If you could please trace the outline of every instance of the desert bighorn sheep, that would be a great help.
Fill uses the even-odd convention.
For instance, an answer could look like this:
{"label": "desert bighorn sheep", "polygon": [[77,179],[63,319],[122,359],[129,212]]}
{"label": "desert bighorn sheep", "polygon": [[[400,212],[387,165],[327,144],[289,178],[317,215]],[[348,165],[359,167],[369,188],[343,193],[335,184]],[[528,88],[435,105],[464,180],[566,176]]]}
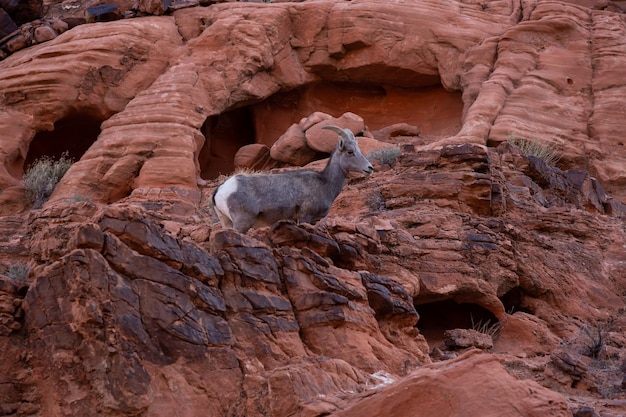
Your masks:
{"label": "desert bighorn sheep", "polygon": [[339,141],[326,166],[322,171],[300,170],[274,174],[238,174],[231,177],[218,187],[213,195],[213,203],[216,214],[224,227],[233,228],[242,233],[246,233],[250,228],[270,225],[281,219],[291,219],[299,222],[314,223],[326,216],[332,204],[342,189],[349,171],[369,174],[373,172],[373,166],[362,154],[352,131],[331,125],[321,127],[339,133]]}

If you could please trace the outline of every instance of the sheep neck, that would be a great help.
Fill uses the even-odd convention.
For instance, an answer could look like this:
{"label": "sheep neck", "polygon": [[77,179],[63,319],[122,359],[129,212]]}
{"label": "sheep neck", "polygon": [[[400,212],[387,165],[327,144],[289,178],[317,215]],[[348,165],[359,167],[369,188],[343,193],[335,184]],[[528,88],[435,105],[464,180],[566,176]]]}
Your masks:
{"label": "sheep neck", "polygon": [[341,165],[337,152],[333,152],[325,168],[321,173],[321,177],[331,191],[331,195],[333,199],[336,198],[343,188],[347,176],[347,172]]}

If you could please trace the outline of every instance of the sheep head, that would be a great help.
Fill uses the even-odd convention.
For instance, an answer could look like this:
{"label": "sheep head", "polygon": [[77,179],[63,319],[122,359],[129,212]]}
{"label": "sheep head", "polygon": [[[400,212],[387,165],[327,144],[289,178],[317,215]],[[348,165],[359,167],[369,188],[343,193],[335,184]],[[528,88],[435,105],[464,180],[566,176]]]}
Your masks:
{"label": "sheep head", "polygon": [[332,130],[339,134],[339,141],[335,152],[339,159],[341,168],[346,172],[350,171],[364,173],[370,175],[374,169],[372,165],[361,152],[357,141],[354,135],[350,129],[344,129],[334,125],[327,125],[322,127],[322,129]]}

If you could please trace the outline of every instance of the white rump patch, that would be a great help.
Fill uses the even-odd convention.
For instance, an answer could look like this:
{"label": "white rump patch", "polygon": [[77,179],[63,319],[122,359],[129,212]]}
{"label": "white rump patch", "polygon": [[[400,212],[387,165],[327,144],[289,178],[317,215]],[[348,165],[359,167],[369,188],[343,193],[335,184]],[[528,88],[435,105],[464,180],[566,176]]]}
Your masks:
{"label": "white rump patch", "polygon": [[238,187],[237,177],[233,176],[226,180],[219,188],[215,196],[215,206],[218,212],[225,216],[232,221],[232,217],[227,203],[230,196],[237,191]]}

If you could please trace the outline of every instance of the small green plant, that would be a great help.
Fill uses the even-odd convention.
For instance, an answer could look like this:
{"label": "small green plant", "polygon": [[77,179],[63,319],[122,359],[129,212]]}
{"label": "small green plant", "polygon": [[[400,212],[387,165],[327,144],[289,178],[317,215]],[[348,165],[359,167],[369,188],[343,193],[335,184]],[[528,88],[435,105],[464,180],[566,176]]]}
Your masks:
{"label": "small green plant", "polygon": [[394,162],[402,153],[401,149],[394,147],[390,147],[388,148],[380,149],[372,151],[368,154],[367,159],[371,161],[378,161],[381,165],[390,164]]}
{"label": "small green plant", "polygon": [[26,192],[26,196],[29,202],[31,202],[34,208],[40,208],[49,197],[60,180],[74,162],[69,158],[67,153],[63,153],[60,158],[56,160],[48,156],[44,156],[33,162],[24,175],[22,182]]}
{"label": "small green plant", "polygon": [[534,156],[544,161],[548,165],[554,166],[560,159],[560,154],[555,145],[548,143],[542,143],[535,140],[524,139],[509,135],[506,141],[518,147],[524,155],[530,156]]}
{"label": "small green plant", "polygon": [[13,280],[17,282],[25,282],[30,271],[30,268],[26,264],[20,263],[13,263],[4,268],[3,273],[5,275]]}

